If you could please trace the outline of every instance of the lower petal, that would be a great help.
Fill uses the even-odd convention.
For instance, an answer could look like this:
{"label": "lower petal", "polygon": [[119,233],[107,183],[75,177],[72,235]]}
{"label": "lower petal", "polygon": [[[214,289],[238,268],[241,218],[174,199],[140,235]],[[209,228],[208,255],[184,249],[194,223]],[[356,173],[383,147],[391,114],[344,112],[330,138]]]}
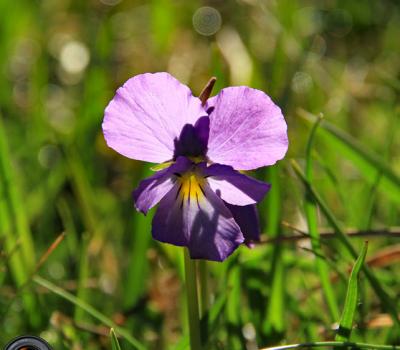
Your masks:
{"label": "lower petal", "polygon": [[188,246],[191,258],[218,261],[223,261],[245,240],[239,226],[235,221],[231,213],[220,198],[207,187],[203,188],[203,195],[194,198],[183,196],[180,192],[180,188],[176,185],[161,201],[153,221],[152,233],[154,238],[160,241],[180,246]]}
{"label": "lower petal", "polygon": [[183,214],[182,209],[180,206],[180,201],[178,200],[179,190],[179,186],[174,186],[171,190],[160,202],[152,222],[152,232],[153,238],[159,241],[179,246],[188,246],[189,238],[186,230],[184,230]]}

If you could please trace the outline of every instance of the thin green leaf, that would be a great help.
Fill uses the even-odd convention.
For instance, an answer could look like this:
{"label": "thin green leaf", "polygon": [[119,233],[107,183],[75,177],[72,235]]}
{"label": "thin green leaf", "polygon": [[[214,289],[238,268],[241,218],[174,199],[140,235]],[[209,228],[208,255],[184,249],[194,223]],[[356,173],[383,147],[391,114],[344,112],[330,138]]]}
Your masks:
{"label": "thin green leaf", "polygon": [[[320,207],[321,211],[333,229],[338,238],[346,249],[354,259],[357,259],[358,255],[351,243],[340,223],[338,221],[320,196],[313,187],[307,180],[299,165],[293,159],[292,166],[294,171],[305,187],[306,189]],[[391,314],[391,316],[397,326],[400,326],[400,320],[397,314],[397,304],[388,294],[381,284],[381,282],[377,279],[372,271],[367,265],[363,265],[363,270],[372,287],[379,298],[386,311]]]}
{"label": "thin green leaf", "polygon": [[368,248],[368,242],[365,242],[361,252],[355,263],[350,276],[348,286],[347,293],[337,335],[336,334],[335,340],[340,341],[349,341],[356,309],[358,300],[359,281],[358,280],[360,271],[364,264]]}
{"label": "thin green leaf", "polygon": [[[332,286],[330,282],[328,266],[321,248],[320,236],[318,231],[317,216],[317,207],[314,199],[306,192],[305,211],[309,233],[311,240],[311,245],[316,257],[316,269],[319,275],[323,292],[331,317],[331,321],[336,321],[339,316],[339,310],[336,301]],[[310,133],[306,149],[306,169],[305,174],[309,183],[312,183],[313,172],[312,169],[312,150],[314,143],[316,132],[323,117],[319,117],[315,122]]]}
{"label": "thin green leaf", "polygon": [[49,290],[84,310],[85,311],[100,322],[109,327],[116,329],[118,333],[122,336],[133,346],[137,349],[141,350],[145,350],[147,348],[137,340],[125,329],[116,325],[113,321],[103,314],[97,310],[92,306],[84,301],[78,298],[61,288],[55,285],[51,282],[39,276],[35,276],[33,279],[34,282],[43,287]]}
{"label": "thin green leaf", "polygon": [[111,340],[112,350],[122,350],[118,341],[117,337],[113,328],[111,328],[110,331],[110,336]]}
{"label": "thin green leaf", "polygon": [[[367,181],[372,184],[375,183],[378,174],[383,174],[380,183],[380,188],[385,191],[385,192],[389,198],[396,202],[400,202],[400,176],[397,174],[383,161],[381,156],[372,152],[367,148],[351,136],[325,120],[321,122],[321,127],[320,131],[330,146],[334,147],[335,151],[339,152],[345,157],[352,161],[358,168]],[[314,122],[317,117],[307,112],[301,110],[300,115],[309,122]]]}

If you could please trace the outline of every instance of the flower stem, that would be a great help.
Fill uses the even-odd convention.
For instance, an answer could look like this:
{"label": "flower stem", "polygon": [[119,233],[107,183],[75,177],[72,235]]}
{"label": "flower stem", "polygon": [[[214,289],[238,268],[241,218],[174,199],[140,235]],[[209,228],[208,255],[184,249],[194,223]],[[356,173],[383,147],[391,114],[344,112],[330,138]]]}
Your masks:
{"label": "flower stem", "polygon": [[187,250],[188,249],[184,249],[185,276],[186,288],[187,300],[188,312],[189,330],[191,350],[202,350],[201,343],[200,327],[199,308],[197,286],[196,266],[195,261],[191,259]]}
{"label": "flower stem", "polygon": [[208,274],[207,261],[205,260],[199,260],[198,263],[199,282],[200,286],[200,302],[201,300],[200,314],[201,318],[203,318],[207,312],[209,307],[209,301],[208,280]]}

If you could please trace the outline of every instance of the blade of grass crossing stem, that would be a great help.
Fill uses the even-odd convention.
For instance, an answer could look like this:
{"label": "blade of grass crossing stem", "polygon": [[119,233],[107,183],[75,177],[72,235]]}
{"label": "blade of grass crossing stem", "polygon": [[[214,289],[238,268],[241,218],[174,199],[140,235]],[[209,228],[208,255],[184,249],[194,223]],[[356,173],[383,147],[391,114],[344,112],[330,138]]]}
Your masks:
{"label": "blade of grass crossing stem", "polygon": [[[355,259],[357,259],[358,255],[351,243],[345,232],[338,221],[320,196],[316,191],[312,185],[308,182],[299,165],[293,159],[292,166],[296,174],[310,194],[319,206],[323,214],[326,218],[328,222],[334,230],[336,235],[351,256]],[[400,321],[397,312],[397,304],[393,299],[386,291],[381,284],[381,282],[377,279],[372,271],[367,265],[363,265],[363,270],[370,284],[386,310],[391,316],[397,327],[400,327]]]}
{"label": "blade of grass crossing stem", "polygon": [[112,348],[112,350],[122,350],[118,341],[117,337],[113,328],[111,328],[110,331],[110,336]]}
{"label": "blade of grass crossing stem", "polygon": [[[316,260],[316,269],[319,275],[323,293],[326,301],[332,322],[335,322],[339,317],[339,310],[336,301],[332,286],[330,282],[328,265],[323,258],[323,252],[321,248],[320,238],[318,230],[317,217],[317,208],[314,200],[307,191],[305,197],[305,212],[312,248],[315,254]],[[312,159],[312,155],[311,155],[317,129],[322,119],[322,115],[314,124],[311,130],[306,149],[306,168],[305,175],[309,183],[313,183]]]}
{"label": "blade of grass crossing stem", "polygon": [[[347,133],[339,129],[332,124],[324,120],[322,121],[320,130],[321,134],[330,146],[354,163],[355,166],[359,169],[362,176],[364,176],[369,183],[373,184],[376,180],[377,175],[381,173],[380,189],[384,190],[387,196],[397,203],[400,203],[400,177],[383,161],[381,156],[372,152]],[[307,112],[301,110],[300,115],[309,122],[314,122],[317,117]]]}
{"label": "blade of grass crossing stem", "polygon": [[137,340],[125,329],[117,325],[110,319],[85,301],[80,299],[49,281],[39,276],[35,276],[33,279],[34,282],[75,305],[83,309],[83,310],[101,323],[108,327],[113,328],[133,346],[137,349],[141,350],[145,350],[147,348]]}
{"label": "blade of grass crossing stem", "polygon": [[[20,245],[21,249],[13,253],[9,260],[9,265],[13,279],[17,288],[23,285],[28,278],[32,268],[35,264],[35,255],[32,238],[26,218],[25,213],[17,188],[15,177],[12,173],[12,166],[7,143],[6,133],[0,116],[0,234],[4,235],[6,250],[8,254],[18,241]],[[37,305],[37,301],[33,293],[24,293],[22,296],[23,303],[27,313],[28,318],[32,326],[37,327],[40,322],[40,313]]]}
{"label": "blade of grass crossing stem", "polygon": [[364,264],[368,248],[368,242],[365,242],[361,252],[355,263],[350,275],[345,303],[340,321],[339,328],[337,334],[335,338],[336,341],[349,341],[351,333],[353,322],[358,300],[359,280],[359,274],[363,265]]}
{"label": "blade of grass crossing stem", "polygon": [[[267,303],[266,317],[263,326],[263,330],[266,335],[276,334],[280,334],[284,332],[284,321],[283,317],[284,299],[284,264],[282,258],[282,253],[283,245],[277,244],[273,246],[271,269],[269,274],[270,278],[269,284],[271,287],[270,297]],[[273,185],[272,186],[268,196],[267,207],[267,231],[271,238],[277,238],[279,233],[280,211],[281,202],[280,193],[279,176],[280,166],[275,166],[268,169],[266,180]]]}

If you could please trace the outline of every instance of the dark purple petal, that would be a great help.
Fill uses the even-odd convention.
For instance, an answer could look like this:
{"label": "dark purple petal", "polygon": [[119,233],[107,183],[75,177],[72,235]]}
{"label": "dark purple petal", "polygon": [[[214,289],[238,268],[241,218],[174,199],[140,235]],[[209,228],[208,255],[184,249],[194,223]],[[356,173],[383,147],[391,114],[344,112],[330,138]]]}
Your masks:
{"label": "dark purple petal", "polygon": [[152,222],[152,232],[153,238],[159,241],[179,246],[187,246],[189,241],[189,236],[183,221],[183,214],[180,201],[179,200],[179,186],[174,186],[160,202]]}
{"label": "dark purple petal", "polygon": [[239,226],[242,232],[245,239],[245,244],[251,245],[252,242],[256,242],[260,240],[260,229],[258,211],[256,205],[237,206],[226,203],[227,208],[230,210],[236,222]]}
{"label": "dark purple petal", "polygon": [[224,204],[222,200],[206,186],[202,190],[202,195],[198,193],[196,197],[192,195],[187,197],[185,193],[182,193],[182,188],[177,185],[160,201],[158,209],[153,220],[152,233],[154,238],[162,242],[168,243],[180,246],[188,246],[191,258],[218,261],[224,261],[244,240],[244,239],[239,227],[233,218],[231,213]]}
{"label": "dark purple petal", "polygon": [[245,205],[254,204],[261,201],[271,187],[271,185],[247,176],[236,171],[230,166],[218,164],[212,164],[211,166],[207,167],[201,164],[204,175],[207,176],[207,180],[211,189],[221,197],[224,201],[234,205],[244,206]]}
{"label": "dark purple petal", "polygon": [[210,131],[207,155],[212,162],[229,165],[238,170],[249,170],[264,166],[271,165],[283,158],[288,148],[287,127],[286,123],[279,107],[262,91],[245,87],[232,87],[221,90],[218,95],[208,100],[206,108],[210,113]]}
{"label": "dark purple petal", "polygon": [[160,163],[173,159],[174,154],[174,142],[179,136],[185,124],[190,124],[194,125],[200,117],[207,115],[198,98],[193,96],[188,87],[182,84],[168,73],[146,73],[134,77],[128,80],[122,87],[118,89],[116,95],[106,108],[102,127],[107,144],[121,154],[129,158],[151,162]]}
{"label": "dark purple petal", "polygon": [[145,214],[163,198],[173,187],[175,183],[176,176],[173,175],[176,173],[184,173],[192,166],[192,162],[184,157],[179,157],[171,166],[156,173],[152,176],[140,182],[139,186],[133,193],[134,200],[136,209]]}
{"label": "dark purple petal", "polygon": [[190,124],[186,124],[183,128],[179,138],[175,140],[175,146],[174,157],[182,156],[193,157],[201,157],[205,156],[207,149],[208,138],[209,132],[209,117],[201,117],[194,126]]}

